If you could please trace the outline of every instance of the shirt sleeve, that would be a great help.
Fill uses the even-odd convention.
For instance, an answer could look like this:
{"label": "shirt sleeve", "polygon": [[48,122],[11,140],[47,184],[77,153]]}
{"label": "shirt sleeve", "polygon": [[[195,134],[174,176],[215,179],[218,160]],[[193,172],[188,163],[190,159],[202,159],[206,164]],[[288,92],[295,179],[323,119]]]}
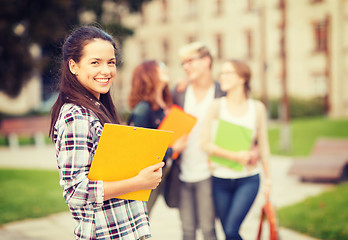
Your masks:
{"label": "shirt sleeve", "polygon": [[58,136],[57,143],[59,146],[57,154],[57,158],[60,177],[60,183],[63,189],[63,195],[67,204],[71,207],[84,206],[92,204],[97,206],[103,204],[104,196],[103,181],[91,181],[87,178],[97,142],[96,138],[96,133],[91,126],[91,124],[87,116],[75,113],[76,114],[69,114],[64,117],[64,122],[58,128]]}

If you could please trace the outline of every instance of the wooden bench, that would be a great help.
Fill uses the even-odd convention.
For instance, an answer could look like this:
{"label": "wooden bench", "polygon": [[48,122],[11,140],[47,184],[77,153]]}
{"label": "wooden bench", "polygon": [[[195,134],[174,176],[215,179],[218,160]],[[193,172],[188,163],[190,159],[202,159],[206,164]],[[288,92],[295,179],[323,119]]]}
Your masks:
{"label": "wooden bench", "polygon": [[311,154],[309,158],[299,158],[294,161],[288,172],[291,175],[295,175],[301,178],[301,180],[306,181],[312,180],[317,181],[340,181],[347,177],[348,171],[348,139],[341,139],[320,138],[316,142]]}
{"label": "wooden bench", "polygon": [[18,141],[18,136],[23,136],[30,137],[34,138],[36,146],[41,146],[45,144],[45,136],[47,136],[49,131],[50,121],[50,116],[33,116],[35,117],[12,118],[8,118],[1,121],[0,126],[0,133],[5,136],[11,148],[15,148],[19,146]]}

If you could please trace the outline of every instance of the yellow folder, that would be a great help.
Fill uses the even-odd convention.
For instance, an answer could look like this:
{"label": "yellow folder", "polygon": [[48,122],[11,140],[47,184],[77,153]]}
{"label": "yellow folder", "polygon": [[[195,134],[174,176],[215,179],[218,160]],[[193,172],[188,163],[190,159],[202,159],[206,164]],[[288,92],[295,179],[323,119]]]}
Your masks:
{"label": "yellow folder", "polygon": [[173,131],[174,133],[169,145],[170,146],[172,146],[175,142],[177,140],[181,137],[190,132],[196,123],[197,122],[197,118],[185,112],[183,109],[176,105],[173,105],[170,110],[168,114],[166,116],[162,121],[158,129],[165,130]]}
{"label": "yellow folder", "polygon": [[[131,178],[135,176],[143,169],[149,166],[153,165],[162,161],[172,136],[173,132],[160,130],[114,124],[105,124],[98,144],[94,158],[92,162],[88,177],[91,180],[116,181]],[[131,192],[117,197],[116,198],[134,200],[147,201],[152,190],[138,190],[140,191]]]}

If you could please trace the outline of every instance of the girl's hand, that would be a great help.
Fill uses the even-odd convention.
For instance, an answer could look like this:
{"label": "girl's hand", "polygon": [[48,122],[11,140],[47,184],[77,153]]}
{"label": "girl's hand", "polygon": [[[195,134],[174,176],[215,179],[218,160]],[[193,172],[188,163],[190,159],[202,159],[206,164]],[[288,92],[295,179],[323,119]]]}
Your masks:
{"label": "girl's hand", "polygon": [[264,183],[264,188],[263,192],[266,200],[268,200],[270,196],[271,188],[271,181],[270,179],[266,179]]}
{"label": "girl's hand", "polygon": [[259,152],[257,148],[255,148],[251,150],[250,153],[250,159],[248,163],[248,165],[253,166],[255,166],[258,162],[260,157]]}
{"label": "girl's hand", "polygon": [[141,189],[154,189],[158,186],[161,181],[162,175],[162,167],[164,166],[164,162],[161,162],[154,165],[148,167],[140,171],[137,177],[139,180],[140,185],[141,183]]}
{"label": "girl's hand", "polygon": [[244,165],[247,165],[249,162],[251,158],[251,155],[249,151],[240,151],[236,153],[238,162]]}
{"label": "girl's hand", "polygon": [[173,151],[179,153],[183,151],[186,147],[187,145],[187,141],[188,137],[189,136],[185,135],[183,136],[177,140],[175,142],[172,147]]}
{"label": "girl's hand", "polygon": [[180,79],[179,78],[178,83],[176,87],[176,90],[178,93],[183,92],[185,91],[189,83],[190,82],[186,79]]}

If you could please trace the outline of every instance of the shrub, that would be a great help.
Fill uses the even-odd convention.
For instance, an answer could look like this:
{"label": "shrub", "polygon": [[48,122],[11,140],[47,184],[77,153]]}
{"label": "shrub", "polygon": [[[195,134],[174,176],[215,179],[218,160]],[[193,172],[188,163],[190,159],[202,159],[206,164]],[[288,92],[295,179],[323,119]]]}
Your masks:
{"label": "shrub", "polygon": [[[291,119],[296,118],[310,117],[319,116],[324,116],[325,114],[326,108],[325,110],[324,100],[321,98],[313,98],[307,99],[309,98],[290,97],[289,101],[290,105],[290,115]],[[270,101],[269,99],[269,104],[268,108],[269,116],[272,119],[276,119],[280,118],[280,109],[281,99],[271,99]]]}

